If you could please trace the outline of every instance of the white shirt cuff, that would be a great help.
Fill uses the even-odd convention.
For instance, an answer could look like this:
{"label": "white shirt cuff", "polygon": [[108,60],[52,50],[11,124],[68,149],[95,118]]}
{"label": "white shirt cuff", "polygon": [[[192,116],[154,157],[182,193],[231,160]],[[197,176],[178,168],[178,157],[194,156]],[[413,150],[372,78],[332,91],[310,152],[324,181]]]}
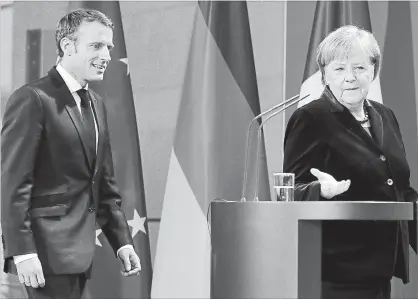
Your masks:
{"label": "white shirt cuff", "polygon": [[130,244],[126,244],[128,245],[125,245],[121,247],[117,250],[117,257],[119,257],[119,254],[120,250],[124,249],[125,248],[130,248],[134,249],[132,245]]}
{"label": "white shirt cuff", "polygon": [[13,257],[15,265],[16,264],[17,264],[24,261],[34,257],[37,257],[38,256],[37,253],[28,253],[30,254],[18,255]]}

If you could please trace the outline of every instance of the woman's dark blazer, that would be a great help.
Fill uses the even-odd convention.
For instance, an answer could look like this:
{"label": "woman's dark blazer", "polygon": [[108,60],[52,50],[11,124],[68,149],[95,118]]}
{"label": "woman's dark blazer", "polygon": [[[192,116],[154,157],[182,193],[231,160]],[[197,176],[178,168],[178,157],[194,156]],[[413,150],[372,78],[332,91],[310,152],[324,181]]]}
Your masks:
{"label": "woman's dark blazer", "polygon": [[[418,198],[418,194],[410,185],[410,170],[407,161],[399,125],[393,111],[377,102],[365,101],[370,119],[372,138],[355,119],[346,107],[340,104],[327,86],[320,98],[296,110],[290,119],[286,129],[284,145],[284,171],[295,173],[295,200],[328,200],[320,196],[320,184],[310,172],[311,167],[333,175],[337,180],[351,179],[349,190],[331,199],[337,201],[376,201],[415,202]],[[408,268],[408,260],[409,242],[416,249],[416,227],[411,220],[409,233],[407,221],[324,221],[323,229],[322,279],[326,281],[349,282],[383,280],[396,276],[402,279],[405,283],[409,281]]]}

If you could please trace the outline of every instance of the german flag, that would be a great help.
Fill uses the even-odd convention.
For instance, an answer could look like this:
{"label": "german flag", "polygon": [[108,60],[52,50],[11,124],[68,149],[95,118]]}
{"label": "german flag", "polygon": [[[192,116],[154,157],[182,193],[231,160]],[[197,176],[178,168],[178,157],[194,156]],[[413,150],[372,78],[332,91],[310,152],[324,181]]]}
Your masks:
{"label": "german flag", "polygon": [[[152,292],[152,298],[210,298],[210,236],[206,217],[211,201],[217,198],[233,201],[240,201],[245,161],[246,132],[252,119],[260,113],[260,107],[248,15],[246,1],[206,1],[198,3],[184,84],[171,157],[160,226],[154,269]],[[270,200],[265,153],[263,146],[260,186],[259,200]],[[251,152],[250,160],[255,162],[256,129],[250,135]],[[254,197],[254,185],[249,183],[247,199],[251,201]],[[250,165],[250,173],[255,174],[254,165]],[[248,182],[254,182],[254,177],[250,177]]]}

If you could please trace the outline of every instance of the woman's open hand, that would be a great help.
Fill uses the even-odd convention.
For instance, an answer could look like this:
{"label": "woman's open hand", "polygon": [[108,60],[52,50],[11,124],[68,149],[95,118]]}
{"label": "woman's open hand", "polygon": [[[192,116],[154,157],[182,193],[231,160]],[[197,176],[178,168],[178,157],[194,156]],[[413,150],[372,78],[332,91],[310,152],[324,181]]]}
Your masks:
{"label": "woman's open hand", "polygon": [[346,180],[338,181],[331,175],[327,173],[321,171],[315,168],[311,168],[310,172],[316,177],[317,177],[321,186],[321,196],[325,198],[330,199],[334,197],[347,191],[351,183],[351,181],[350,180]]}

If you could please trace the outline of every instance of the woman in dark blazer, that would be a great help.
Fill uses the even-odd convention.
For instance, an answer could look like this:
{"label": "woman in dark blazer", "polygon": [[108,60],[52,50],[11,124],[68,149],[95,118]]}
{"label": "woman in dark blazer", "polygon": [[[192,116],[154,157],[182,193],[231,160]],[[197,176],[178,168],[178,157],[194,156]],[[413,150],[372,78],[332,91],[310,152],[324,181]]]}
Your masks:
{"label": "woman in dark blazer", "polygon": [[[320,98],[296,110],[289,121],[286,131],[284,145],[284,171],[295,173],[295,200],[376,201],[412,202],[418,200],[418,194],[410,185],[410,172],[398,122],[392,110],[379,103],[367,100],[369,85],[378,75],[380,63],[380,49],[373,35],[366,31],[353,26],[344,26],[329,34],[317,48],[317,60],[325,87],[324,91]],[[351,299],[365,299],[390,298],[390,281],[393,276],[400,277],[405,284],[409,281],[408,268],[408,257],[409,243],[416,249],[416,230],[408,232],[408,221],[328,221],[323,224],[322,283],[322,298]]]}

